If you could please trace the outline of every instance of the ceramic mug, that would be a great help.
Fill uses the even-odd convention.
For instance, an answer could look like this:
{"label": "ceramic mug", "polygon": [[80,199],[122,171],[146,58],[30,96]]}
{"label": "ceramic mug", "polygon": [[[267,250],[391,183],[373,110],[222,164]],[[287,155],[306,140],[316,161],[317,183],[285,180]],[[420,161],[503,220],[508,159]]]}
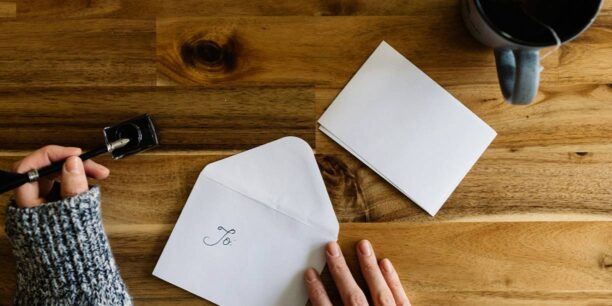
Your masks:
{"label": "ceramic mug", "polygon": [[479,41],[485,45],[494,48],[494,52],[499,82],[504,97],[507,102],[518,105],[530,104],[534,99],[537,93],[539,84],[540,64],[539,49],[553,46],[567,42],[577,37],[592,24],[601,7],[603,0],[462,0],[462,13],[464,21],[470,33]]}

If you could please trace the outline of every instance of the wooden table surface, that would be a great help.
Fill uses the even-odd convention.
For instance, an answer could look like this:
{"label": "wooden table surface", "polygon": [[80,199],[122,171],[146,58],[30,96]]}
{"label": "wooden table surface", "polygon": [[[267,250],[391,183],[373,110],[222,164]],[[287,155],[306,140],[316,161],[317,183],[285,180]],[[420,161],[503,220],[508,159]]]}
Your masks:
{"label": "wooden table surface", "polygon": [[[9,169],[12,163],[34,149],[49,143],[90,147],[102,142],[101,128],[147,111],[156,119],[161,129],[162,147],[118,162],[100,158],[112,171],[111,177],[102,183],[104,223],[123,276],[137,305],[208,304],[204,300],[151,276],[151,272],[200,170],[208,163],[286,135],[300,136],[312,145],[341,226],[340,243],[354,269],[356,263],[352,245],[361,238],[370,238],[379,254],[394,261],[414,305],[612,305],[612,1],[607,1],[595,24],[579,38],[561,48],[544,60],[541,87],[535,104],[524,107],[509,106],[502,101],[491,50],[478,44],[467,32],[460,17],[458,1],[445,0],[413,1],[342,0],[246,1],[224,0],[106,0],[102,1],[0,0],[0,169]],[[495,129],[498,136],[434,219],[316,129],[316,120],[381,40],[386,40]],[[15,288],[15,266],[3,227],[0,231],[0,304],[10,304]],[[7,194],[0,196],[0,219],[4,219]],[[337,300],[328,273],[324,279]]]}

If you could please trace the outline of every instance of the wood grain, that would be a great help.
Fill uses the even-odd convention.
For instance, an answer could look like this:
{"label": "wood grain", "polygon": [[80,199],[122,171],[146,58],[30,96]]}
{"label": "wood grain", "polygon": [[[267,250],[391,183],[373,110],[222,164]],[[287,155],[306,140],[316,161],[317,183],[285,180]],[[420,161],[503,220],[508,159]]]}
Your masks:
{"label": "wood grain", "polygon": [[0,51],[0,86],[110,86],[117,85],[128,86],[155,85],[155,59],[154,55],[155,29],[154,22],[145,20],[115,20],[94,19],[90,20],[57,20],[53,22],[41,21],[20,21],[0,22],[0,40],[2,44]]}
{"label": "wood grain", "polygon": [[[158,18],[157,29],[158,80],[159,85],[183,84],[181,85],[226,83],[257,84],[271,84],[292,82],[313,83],[319,86],[341,88],[383,38],[421,67],[435,79],[444,83],[459,70],[473,78],[475,82],[495,82],[494,70],[485,69],[492,66],[492,57],[488,51],[469,38],[467,31],[457,25],[461,23],[459,16],[448,18],[441,16],[428,16],[427,20],[418,18],[410,19],[398,17],[279,17],[203,18]],[[212,41],[220,46],[220,51],[231,64],[225,64],[213,69],[202,62],[196,54],[186,54],[183,50],[197,48],[201,42]],[[443,52],[446,56],[435,56]],[[461,81],[453,77],[452,82]],[[446,52],[453,48],[456,52]],[[439,31],[439,35],[431,36]]]}
{"label": "wood grain", "polygon": [[[288,134],[308,140],[313,149],[341,227],[340,240],[353,271],[357,269],[352,245],[362,237],[372,240],[380,256],[389,257],[395,264],[414,305],[612,305],[612,73],[612,1],[606,1],[593,27],[543,60],[542,82],[535,104],[516,108],[502,102],[491,50],[475,41],[466,31],[459,13],[459,1],[347,0],[244,1],[224,0],[98,0],[94,1],[0,0],[0,169],[6,169],[33,149],[48,143],[92,147],[102,140],[101,128],[143,112],[151,113],[161,128],[162,147],[115,162],[106,157],[96,159],[111,168],[111,177],[102,183],[104,222],[123,276],[137,305],[211,305],[207,302],[150,275],[162,249],[200,170],[207,164]],[[385,181],[316,129],[316,120],[382,39],[388,42],[494,128],[499,135],[433,219]],[[10,305],[15,288],[15,266],[3,228],[0,224],[0,305]],[[323,278],[336,303],[340,301],[328,273]],[[0,195],[0,220],[4,219],[8,194]]]}
{"label": "wood grain", "polygon": [[15,2],[12,2],[0,1],[0,19],[9,18],[14,18],[16,17],[17,7]]}
{"label": "wood grain", "polygon": [[[612,155],[601,153],[576,154],[572,153],[525,152],[490,149],[481,158],[447,201],[443,208],[435,217],[435,221],[469,221],[556,220],[610,220],[610,207],[607,203],[612,202]],[[434,221],[402,194],[368,168],[347,154],[319,155],[318,160],[337,214],[342,221],[391,221],[395,220]]]}
{"label": "wood grain", "polygon": [[[612,221],[612,156],[609,152],[571,153],[558,153],[531,151],[514,151],[489,149],[461,183],[435,218],[430,217],[403,195],[368,168],[347,153],[317,154],[317,160],[338,218],[341,222],[376,222],[400,220],[408,220],[421,222],[470,221],[514,221],[603,220]],[[209,163],[230,156],[217,154],[205,155],[189,153],[171,152],[168,154],[148,154],[133,156],[120,161],[110,161],[107,157],[98,160],[112,169],[111,177],[102,184],[106,224],[136,223],[141,224],[175,222],[200,171]],[[5,155],[0,158],[0,169],[8,169],[18,156]],[[9,199],[7,194],[0,196],[0,203],[4,204]],[[0,219],[5,211],[0,208]]]}
{"label": "wood grain", "polygon": [[249,87],[208,89],[196,87],[182,90],[174,88],[135,87],[87,88],[41,88],[31,87],[27,89],[19,88],[0,88],[0,104],[4,105],[0,112],[0,141],[3,149],[33,150],[50,142],[70,146],[94,147],[104,142],[102,127],[113,125],[145,112],[150,113],[154,119],[160,132],[161,150],[176,149],[206,149],[213,150],[250,148],[289,135],[294,135],[302,138],[314,146],[315,119],[314,108],[314,93],[312,88],[275,88]]}
{"label": "wood grain", "polygon": [[[519,223],[477,223],[413,224],[409,223],[355,224],[342,224],[339,241],[352,270],[358,270],[353,246],[359,239],[366,238],[372,241],[379,258],[387,257],[392,259],[406,290],[413,300],[422,303],[438,301],[432,304],[443,304],[456,296],[462,305],[474,305],[478,303],[511,305],[522,304],[553,304],[566,298],[565,304],[586,305],[591,302],[612,303],[612,289],[609,285],[612,281],[611,267],[603,264],[612,253],[612,222],[523,222]],[[106,226],[114,253],[132,295],[140,302],[179,299],[188,303],[197,301],[191,294],[151,276],[157,258],[172,228],[172,224],[162,225],[115,225]],[[3,297],[10,295],[14,286],[13,280],[2,278]],[[11,261],[5,236],[1,236],[2,246],[0,257],[5,261]],[[325,273],[325,282],[332,291],[329,275]],[[6,271],[12,269],[5,266],[1,268]],[[363,281],[357,273],[362,285]]]}
{"label": "wood grain", "polygon": [[94,1],[89,2],[42,0],[29,0],[19,4],[19,18],[97,18],[101,17],[124,18],[186,17],[191,16],[273,16],[296,15],[304,16],[351,15],[412,15],[432,13],[442,10],[455,10],[457,5],[454,1],[438,0],[425,2],[419,1],[400,1],[396,0],[388,1],[364,0],[357,1],[337,0],[300,0],[283,2],[268,0],[241,2],[230,0],[198,0],[176,1],[150,0],[116,0]]}
{"label": "wood grain", "polygon": [[[162,128],[164,149],[194,148],[219,150],[224,148],[243,149],[286,135],[300,136],[312,144],[315,122],[340,90],[316,88],[316,115],[312,109],[312,90],[307,88],[262,88],[222,88],[218,89],[194,88],[182,90],[170,88],[137,88],[77,89],[65,88],[0,89],[0,103],[6,107],[0,110],[0,138],[4,149],[34,149],[50,142],[68,145],[93,146],[99,141],[101,128],[142,112],[152,112]],[[608,141],[612,132],[612,105],[607,102],[612,93],[612,88],[606,85],[543,86],[536,103],[528,107],[514,107],[503,103],[497,85],[482,85],[477,92],[470,86],[448,86],[448,90],[499,133],[491,147],[512,150],[534,149],[561,152],[585,152],[607,150],[612,143]],[[317,131],[317,151],[321,153],[336,153],[343,150],[330,139]],[[271,107],[259,107],[263,102]],[[67,114],[72,120],[65,120]]]}
{"label": "wood grain", "polygon": [[[515,107],[504,102],[497,84],[479,85],[476,89],[471,85],[445,86],[447,90],[494,129],[499,133],[489,148],[505,149],[511,151],[530,151],[564,153],[587,152],[609,152],[612,148],[612,104],[607,102],[612,98],[612,87],[606,84],[600,85],[542,85],[534,103],[526,107]],[[320,117],[341,89],[324,89],[320,88],[316,90],[317,117]],[[316,148],[319,153],[334,154],[344,150],[327,136],[318,131]],[[529,152],[524,152],[527,159]]]}
{"label": "wood grain", "polygon": [[[457,291],[449,292],[427,292],[413,291],[410,296],[412,305],[442,305],[465,306],[481,305],[514,306],[536,305],[553,306],[610,305],[609,292],[595,292],[591,291],[573,292],[531,292],[481,291],[469,291],[461,292]],[[206,301],[195,297],[165,298],[135,298],[135,305],[175,305],[179,306],[188,305],[214,305]],[[339,300],[336,296],[334,300],[338,305],[341,305]]]}
{"label": "wood grain", "polygon": [[[174,1],[152,0],[120,0],[86,1],[21,0],[18,10],[20,19],[45,18],[137,18],[208,16],[412,16],[443,14],[458,14],[459,1],[438,0],[418,1],[389,0],[385,1],[367,0],[298,0],[286,2],[281,2],[270,0],[264,0],[241,2],[230,0],[192,0]],[[612,4],[604,0],[598,19],[607,22],[612,20]]]}
{"label": "wood grain", "polygon": [[[560,49],[559,60],[559,67],[564,67],[558,70],[559,83],[574,83],[578,82],[591,83],[598,83],[603,82],[608,84],[612,83],[612,77],[609,72],[612,62],[612,40],[608,37],[612,37],[612,22],[602,18],[597,20],[597,26],[590,28],[586,32],[571,43],[564,44]],[[592,46],[594,48],[581,48],[580,46]],[[581,76],[577,77],[578,73]]]}
{"label": "wood grain", "polygon": [[[443,86],[454,85],[497,84],[496,72],[492,52],[475,41],[465,29],[459,14],[424,16],[412,18],[394,17],[262,17],[218,18],[159,18],[157,24],[158,85],[228,84],[245,84],[312,83],[320,87],[341,88],[382,40],[386,41]],[[612,83],[608,69],[612,64],[611,43],[609,39],[610,29],[597,23],[573,43],[563,47],[543,61],[544,71],[541,77],[543,84]],[[195,50],[206,50],[206,44],[211,42],[218,46],[209,52],[199,53]],[[212,53],[220,60],[212,64],[204,58]]]}

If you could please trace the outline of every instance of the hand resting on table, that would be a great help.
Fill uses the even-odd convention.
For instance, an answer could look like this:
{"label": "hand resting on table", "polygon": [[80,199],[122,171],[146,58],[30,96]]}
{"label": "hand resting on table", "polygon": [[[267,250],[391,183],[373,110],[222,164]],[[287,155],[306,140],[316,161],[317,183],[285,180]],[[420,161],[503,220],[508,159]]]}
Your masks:
{"label": "hand resting on table", "polygon": [[[379,306],[395,305],[400,306],[409,306],[411,305],[401,283],[398,275],[389,259],[384,259],[378,262],[370,242],[366,240],[361,240],[356,247],[359,262],[362,273],[368,285],[374,305]],[[326,254],[328,266],[330,272],[343,301],[344,305],[356,306],[369,305],[364,293],[357,284],[350,271],[340,249],[339,245],[335,242],[329,242],[326,247]],[[305,281],[311,303],[315,306],[328,306],[332,305],[319,276],[315,270],[311,268],[305,272]]]}

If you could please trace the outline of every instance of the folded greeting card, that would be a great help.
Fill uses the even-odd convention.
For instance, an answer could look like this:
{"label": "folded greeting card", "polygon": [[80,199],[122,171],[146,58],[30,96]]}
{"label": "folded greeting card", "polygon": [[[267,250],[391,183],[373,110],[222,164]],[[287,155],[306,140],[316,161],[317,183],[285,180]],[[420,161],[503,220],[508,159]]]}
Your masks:
{"label": "folded greeting card", "polygon": [[495,137],[496,132],[428,76],[386,43],[382,42],[340,93],[319,120],[321,130],[358,158],[430,214],[434,216]]}
{"label": "folded greeting card", "polygon": [[303,277],[304,270],[312,266],[320,272],[325,265],[324,244],[337,239],[339,226],[324,184],[310,146],[299,138],[287,137],[210,164],[201,172],[153,272],[158,277],[219,305],[305,305],[307,298]]}

